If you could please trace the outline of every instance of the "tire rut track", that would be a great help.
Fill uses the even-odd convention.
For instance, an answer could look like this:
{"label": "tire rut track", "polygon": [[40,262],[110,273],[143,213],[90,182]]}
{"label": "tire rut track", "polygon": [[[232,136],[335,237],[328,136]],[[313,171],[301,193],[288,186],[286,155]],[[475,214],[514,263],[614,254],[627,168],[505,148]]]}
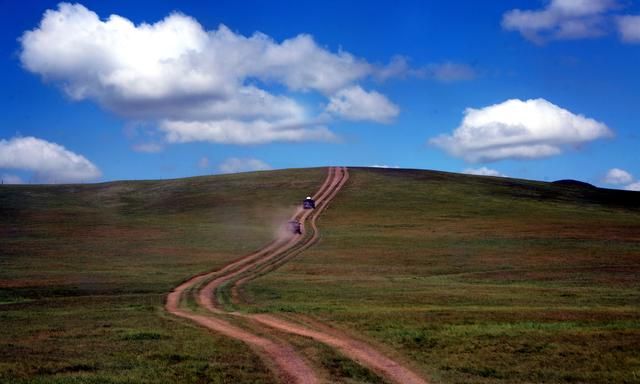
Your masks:
{"label": "tire rut track", "polygon": [[[287,383],[314,384],[321,382],[317,374],[292,346],[281,341],[276,342],[266,337],[257,335],[227,320],[211,316],[206,316],[183,309],[180,305],[186,294],[195,287],[212,278],[214,282],[221,284],[233,277],[249,270],[266,259],[271,259],[279,255],[282,251],[293,247],[300,237],[290,236],[285,238],[279,238],[271,242],[264,247],[225,266],[218,270],[206,273],[198,274],[183,282],[167,295],[165,306],[165,310],[174,315],[191,321],[199,325],[228,337],[242,341],[254,349],[262,356],[270,360],[271,366],[275,366],[277,376]],[[337,172],[334,168],[330,168],[328,176],[322,185],[317,195],[325,196],[328,189],[335,186]],[[224,313],[212,305],[208,305],[206,300],[202,300],[202,292],[197,297],[198,304],[203,307],[219,314]],[[299,208],[293,216],[303,222],[310,213]],[[261,324],[252,320],[257,325]]]}
{"label": "tire rut track", "polygon": [[338,350],[353,360],[379,374],[392,382],[402,384],[425,384],[428,382],[412,370],[363,341],[331,328],[327,324],[304,325],[304,318],[297,318],[303,325],[271,315],[261,314],[246,314],[234,312],[225,312],[217,300],[216,293],[225,285],[230,284],[230,299],[237,304],[241,303],[240,289],[241,285],[277,268],[310,247],[318,241],[319,235],[316,222],[318,218],[349,178],[348,171],[344,166],[340,168],[330,168],[327,179],[315,197],[318,208],[308,213],[298,209],[293,217],[302,223],[310,216],[310,236],[299,237],[294,236],[280,246],[269,246],[250,262],[228,274],[222,275],[208,282],[197,294],[197,300],[200,305],[213,313],[226,313],[247,319],[279,331],[309,338]]}

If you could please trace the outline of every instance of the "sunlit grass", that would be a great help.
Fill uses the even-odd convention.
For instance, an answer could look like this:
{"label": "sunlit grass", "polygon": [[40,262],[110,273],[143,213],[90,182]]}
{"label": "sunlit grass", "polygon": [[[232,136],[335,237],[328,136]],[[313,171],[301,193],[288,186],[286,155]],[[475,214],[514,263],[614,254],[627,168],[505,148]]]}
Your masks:
{"label": "sunlit grass", "polygon": [[293,204],[317,188],[325,177],[326,169],[265,172],[163,181],[122,182],[79,186],[0,186],[0,383],[271,383],[276,380],[259,357],[243,343],[219,336],[162,312],[164,296],[187,276],[216,268],[261,246],[272,238],[277,224],[290,216]]}
{"label": "sunlit grass", "polygon": [[244,292],[253,304],[248,310],[311,315],[391,346],[415,362],[437,382],[471,383],[572,382],[640,382],[640,284],[640,194],[618,191],[572,189],[544,183],[415,171],[351,169],[351,180],[319,221],[322,241],[279,270],[250,283]]}

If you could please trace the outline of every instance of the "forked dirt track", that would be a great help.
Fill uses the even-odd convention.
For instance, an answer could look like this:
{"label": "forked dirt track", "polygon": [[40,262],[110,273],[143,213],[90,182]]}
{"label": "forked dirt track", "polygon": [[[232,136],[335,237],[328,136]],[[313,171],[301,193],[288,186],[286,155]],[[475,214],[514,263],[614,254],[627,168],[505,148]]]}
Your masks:
{"label": "forked dirt track", "polygon": [[[218,301],[217,296],[228,297],[235,304],[241,303],[240,289],[242,284],[277,268],[315,243],[319,238],[316,220],[347,181],[349,177],[346,167],[331,167],[325,181],[314,197],[316,204],[316,210],[303,210],[299,208],[291,218],[304,223],[309,218],[309,223],[302,236],[295,235],[277,239],[256,251],[231,263],[219,270],[195,276],[178,286],[168,295],[165,307],[168,312],[195,322],[200,325],[227,336],[245,342],[274,364],[281,379],[288,383],[316,383],[321,381],[305,360],[289,345],[256,334],[232,323],[234,319],[247,321],[254,325],[309,338],[338,350],[361,365],[365,366],[394,383],[425,384],[425,380],[408,368],[365,342],[352,337],[327,325],[301,317],[296,317],[295,323],[276,316],[261,314],[247,314],[225,311]],[[210,316],[198,314],[180,307],[180,303],[185,297],[185,293],[204,284],[196,294],[197,304],[211,312]],[[229,320],[220,319],[224,314]]]}

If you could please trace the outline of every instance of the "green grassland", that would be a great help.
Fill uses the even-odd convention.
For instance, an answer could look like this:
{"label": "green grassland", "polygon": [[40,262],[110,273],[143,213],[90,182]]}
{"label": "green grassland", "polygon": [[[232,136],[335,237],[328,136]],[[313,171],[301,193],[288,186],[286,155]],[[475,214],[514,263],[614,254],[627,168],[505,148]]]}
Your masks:
{"label": "green grassland", "polygon": [[286,316],[309,315],[348,330],[354,330],[375,343],[389,346],[410,360],[436,383],[640,383],[640,193],[597,189],[519,180],[406,170],[350,169],[351,179],[319,221],[321,242],[283,267],[250,283],[243,291],[251,311],[277,312]]}
{"label": "green grassland", "polygon": [[216,268],[261,246],[274,236],[276,225],[289,217],[296,202],[318,188],[326,176],[326,169],[306,169],[191,178],[178,180],[121,182],[87,185],[41,186],[0,186],[0,383],[242,383],[272,383],[274,378],[258,357],[243,344],[211,333],[165,314],[162,309],[164,295],[188,276]]}
{"label": "green grassland", "polygon": [[[321,241],[280,269],[249,283],[242,292],[250,303],[244,310],[274,312],[297,320],[297,316],[312,316],[358,334],[392,354],[397,354],[437,383],[640,383],[640,193],[583,188],[527,181],[410,170],[350,169],[350,180],[319,220]],[[162,312],[163,296],[187,276],[220,266],[269,242],[276,226],[290,216],[295,203],[321,186],[327,169],[304,169],[157,181],[120,182],[88,185],[0,186],[0,382],[15,383],[217,383],[270,383],[275,380],[259,358],[242,343],[218,336]],[[340,382],[376,382],[380,380],[333,351],[296,337],[290,339],[307,354],[316,356],[325,370]]]}

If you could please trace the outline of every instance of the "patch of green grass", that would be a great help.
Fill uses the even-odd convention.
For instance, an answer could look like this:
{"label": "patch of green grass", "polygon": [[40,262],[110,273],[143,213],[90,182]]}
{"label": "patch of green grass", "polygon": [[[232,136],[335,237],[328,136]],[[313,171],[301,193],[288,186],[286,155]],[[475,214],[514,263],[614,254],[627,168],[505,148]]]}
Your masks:
{"label": "patch of green grass", "polygon": [[225,382],[229,381],[271,383],[273,379],[258,357],[243,344],[217,335],[162,313],[157,306],[145,304],[145,296],[131,296],[127,297],[109,296],[105,297],[95,297],[90,300],[76,298],[55,300],[57,305],[29,305],[19,306],[6,310],[0,337],[3,342],[0,352],[0,382],[62,382],[154,383],[161,382]]}
{"label": "patch of green grass", "polygon": [[164,337],[163,336],[163,335],[159,333],[155,332],[141,331],[143,332],[131,332],[123,336],[123,340],[158,340]]}
{"label": "patch of green grass", "polygon": [[328,371],[332,378],[339,378],[340,382],[347,384],[365,383],[370,384],[385,384],[386,382],[380,377],[363,367],[339,354],[325,350],[320,357],[320,362],[324,368]]}

